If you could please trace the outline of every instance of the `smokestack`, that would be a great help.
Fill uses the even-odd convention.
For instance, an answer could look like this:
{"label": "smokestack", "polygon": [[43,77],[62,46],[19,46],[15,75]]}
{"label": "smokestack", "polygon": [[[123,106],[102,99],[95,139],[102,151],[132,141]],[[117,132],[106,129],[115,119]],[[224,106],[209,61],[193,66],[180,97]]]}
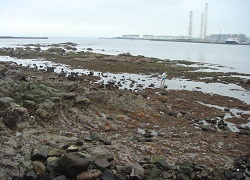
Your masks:
{"label": "smokestack", "polygon": [[201,18],[200,31],[200,37],[202,40],[203,36],[203,26],[204,16],[204,12],[201,13]]}
{"label": "smokestack", "polygon": [[190,11],[189,25],[189,31],[188,35],[192,38],[192,25],[193,13],[194,12]]}
{"label": "smokestack", "polygon": [[204,35],[205,41],[207,38],[207,17],[208,11],[207,13],[208,9],[208,3],[206,3],[205,8],[205,20],[204,31]]}

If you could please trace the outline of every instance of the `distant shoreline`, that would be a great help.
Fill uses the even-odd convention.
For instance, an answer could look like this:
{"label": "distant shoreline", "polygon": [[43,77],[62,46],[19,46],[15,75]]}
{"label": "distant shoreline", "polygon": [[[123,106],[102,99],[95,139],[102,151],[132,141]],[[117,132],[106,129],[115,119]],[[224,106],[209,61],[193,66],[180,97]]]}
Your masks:
{"label": "distant shoreline", "polygon": [[0,39],[48,39],[48,37],[26,37],[20,36],[22,37],[10,36],[0,36]]}

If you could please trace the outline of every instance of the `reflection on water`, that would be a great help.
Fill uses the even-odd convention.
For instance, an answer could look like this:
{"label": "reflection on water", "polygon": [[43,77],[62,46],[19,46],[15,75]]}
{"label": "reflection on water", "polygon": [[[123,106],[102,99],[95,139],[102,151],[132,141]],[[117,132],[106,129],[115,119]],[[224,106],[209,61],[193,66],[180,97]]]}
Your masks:
{"label": "reflection on water", "polygon": [[[250,93],[241,87],[235,84],[210,83],[198,82],[191,81],[187,79],[171,78],[173,79],[167,79],[165,83],[168,87],[167,86],[167,90],[188,90],[193,91],[191,90],[200,91],[206,93],[218,94],[219,95],[233,97],[242,101],[250,105]],[[136,74],[126,73],[118,74],[110,73],[106,73],[103,77],[100,72],[95,71],[93,74],[95,76],[100,76],[101,80],[100,79],[99,83],[105,83],[112,82],[119,87],[124,89],[125,88],[133,90],[137,90],[143,88],[149,87],[156,88],[161,88],[160,78],[160,74],[153,75]],[[15,62],[24,66],[28,66],[32,68],[36,67],[39,69],[45,69],[48,67],[55,67],[55,72],[60,73],[63,67],[65,72],[69,73],[73,72],[77,72],[80,74],[88,74],[91,70],[83,69],[73,69],[69,66],[62,64],[54,63],[50,61],[41,60],[23,59],[17,59],[4,56],[0,56],[0,61],[11,61]]]}
{"label": "reflection on water", "polygon": [[136,40],[112,39],[86,38],[50,38],[48,39],[33,40],[31,39],[10,39],[6,40],[2,39],[0,41],[0,47],[16,47],[17,45],[32,44],[40,44],[44,45],[51,44],[67,42],[73,42],[78,44],[77,50],[83,50],[87,48],[92,48],[96,52],[106,54],[110,54],[117,55],[117,54],[129,52],[133,55],[143,55],[149,57],[153,57],[162,59],[179,60],[188,60],[196,62],[202,62],[212,64],[217,64],[228,67],[233,68],[229,70],[231,71],[243,73],[249,73],[250,71],[249,61],[250,53],[250,46],[246,45],[237,45],[217,44],[195,43],[178,42],[158,41]]}

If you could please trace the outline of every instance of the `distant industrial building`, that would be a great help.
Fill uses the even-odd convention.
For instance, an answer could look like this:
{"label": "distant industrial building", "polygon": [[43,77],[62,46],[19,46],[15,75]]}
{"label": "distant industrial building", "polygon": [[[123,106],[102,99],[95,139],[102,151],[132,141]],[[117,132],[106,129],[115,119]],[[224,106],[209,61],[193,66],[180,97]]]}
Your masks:
{"label": "distant industrial building", "polygon": [[122,35],[122,38],[127,39],[139,39],[141,37],[138,35],[128,34],[130,35]]}
{"label": "distant industrial building", "polygon": [[148,40],[154,39],[154,35],[143,35],[143,39]]}

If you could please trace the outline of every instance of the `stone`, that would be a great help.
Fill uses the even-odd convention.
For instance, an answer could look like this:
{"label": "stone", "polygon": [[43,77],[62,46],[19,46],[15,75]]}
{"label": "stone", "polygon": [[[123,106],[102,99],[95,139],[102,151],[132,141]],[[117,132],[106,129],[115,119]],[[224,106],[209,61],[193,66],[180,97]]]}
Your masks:
{"label": "stone", "polygon": [[181,166],[179,167],[182,173],[189,174],[193,172],[193,168],[189,166]]}
{"label": "stone", "polygon": [[59,172],[65,175],[70,178],[73,178],[78,174],[82,172],[87,170],[90,163],[90,160],[86,158],[83,158],[78,155],[73,153],[68,153],[70,154],[67,154],[62,157],[57,161],[58,165]]}
{"label": "stone", "polygon": [[55,178],[51,179],[52,180],[70,180],[64,175],[60,175],[62,176],[53,177]]}
{"label": "stone", "polygon": [[12,129],[16,128],[19,120],[13,116],[8,116],[3,119],[3,123],[9,128]]}
{"label": "stone", "polygon": [[232,179],[234,177],[234,173],[230,170],[228,170],[226,169],[224,173],[225,177],[228,179]]}
{"label": "stone", "polygon": [[169,167],[167,163],[164,159],[159,159],[159,161],[158,159],[156,163],[158,168],[164,170],[169,170]]}
{"label": "stone", "polygon": [[45,173],[46,169],[46,167],[44,163],[40,161],[33,161],[32,164],[34,172],[38,175],[43,175],[41,174]]}
{"label": "stone", "polygon": [[213,170],[212,173],[213,178],[216,179],[221,180],[219,179],[224,180],[225,179],[224,175],[224,171],[221,169],[217,168]]}
{"label": "stone", "polygon": [[94,166],[98,169],[102,171],[103,171],[108,168],[110,167],[111,163],[109,162],[105,159],[98,159],[94,162]]}
{"label": "stone", "polygon": [[31,153],[31,159],[32,161],[37,160],[46,161],[48,156],[48,148],[43,146],[39,146],[39,147],[34,148]]}
{"label": "stone", "polygon": [[179,173],[177,176],[177,180],[191,180],[191,178],[187,175],[183,173]]}
{"label": "stone", "polygon": [[163,178],[166,179],[173,179],[173,174],[170,172],[163,172],[162,175]]}
{"label": "stone", "polygon": [[13,104],[14,100],[15,99],[8,97],[1,97],[0,100],[0,109],[4,109],[10,106],[12,102]]}
{"label": "stone", "polygon": [[238,180],[244,180],[245,178],[244,174],[242,173],[244,172],[240,172],[239,171],[235,172],[235,179]]}
{"label": "stone", "polygon": [[57,156],[61,156],[65,151],[62,149],[58,149],[52,148],[54,149],[49,149],[48,152],[48,156],[50,157]]}
{"label": "stone", "polygon": [[92,180],[97,179],[101,177],[102,173],[100,170],[96,169],[92,169],[87,171],[81,172],[81,173],[77,175],[76,179],[79,180]]}
{"label": "stone", "polygon": [[87,98],[84,96],[77,96],[75,99],[75,103],[79,105],[90,105],[91,103],[91,101]]}
{"label": "stone", "polygon": [[202,178],[207,178],[210,173],[209,170],[205,169],[203,169],[200,174]]}
{"label": "stone", "polygon": [[143,179],[145,174],[145,170],[144,169],[140,164],[134,163],[130,165],[132,168],[133,169],[131,174],[130,175],[131,179]]}
{"label": "stone", "polygon": [[55,103],[54,103],[51,101],[47,99],[44,102],[38,105],[38,109],[36,111],[36,115],[41,119],[47,121],[47,119],[51,119],[52,116],[54,111]]}
{"label": "stone", "polygon": [[158,179],[156,178],[160,177],[161,173],[161,170],[156,168],[155,168],[151,169],[151,170],[147,178],[148,179]]}
{"label": "stone", "polygon": [[67,149],[67,151],[71,152],[75,152],[79,150],[79,147],[75,145],[70,145]]}
{"label": "stone", "polygon": [[104,171],[102,174],[100,179],[103,180],[116,180],[115,176],[112,172],[107,170],[108,171]]}
{"label": "stone", "polygon": [[34,171],[30,171],[25,174],[25,179],[28,180],[36,180],[37,178],[37,176]]}

